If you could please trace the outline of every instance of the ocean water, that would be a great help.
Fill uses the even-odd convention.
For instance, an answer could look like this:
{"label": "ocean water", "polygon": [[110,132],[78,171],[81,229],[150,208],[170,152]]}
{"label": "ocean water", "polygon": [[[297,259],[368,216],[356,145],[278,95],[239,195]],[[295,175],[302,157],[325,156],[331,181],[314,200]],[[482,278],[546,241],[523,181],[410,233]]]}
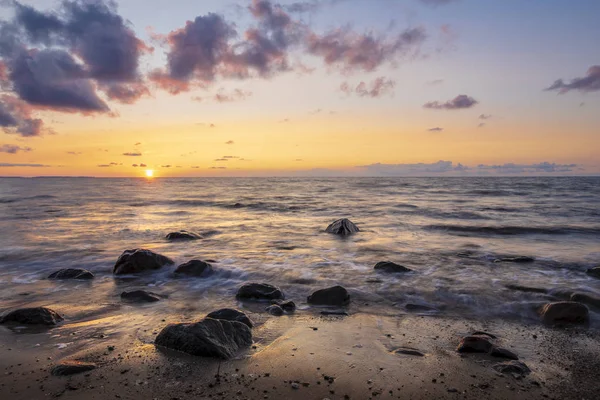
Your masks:
{"label": "ocean water", "polygon": [[[264,309],[235,302],[235,290],[246,280],[276,284],[305,312],[316,312],[304,302],[313,289],[339,284],[347,288],[353,297],[350,312],[397,314],[416,312],[407,305],[415,304],[432,308],[424,314],[477,318],[501,318],[534,322],[536,307],[548,301],[563,299],[574,291],[600,297],[600,281],[585,274],[586,269],[600,265],[600,178],[584,177],[512,178],[361,178],[313,179],[265,178],[117,179],[72,178],[0,178],[0,312],[15,307],[46,305],[71,315],[95,315],[100,318],[124,312],[139,313],[141,309],[149,319],[185,313],[195,316],[222,307],[248,307],[255,313]],[[148,248],[172,258],[179,264],[193,258],[211,261],[217,273],[207,278],[174,278],[171,267],[136,277],[114,278],[111,271],[115,261],[125,249]],[[139,308],[121,304],[120,292],[138,287],[169,296],[162,302]],[[91,282],[51,282],[45,278],[53,271],[69,267],[90,269],[97,277]],[[323,232],[328,224],[341,217],[350,218],[362,231],[345,239]],[[388,259],[414,270],[406,274],[383,274],[372,270],[375,264]],[[170,242],[163,239],[168,232],[184,229],[203,234],[203,240]],[[518,255],[535,257],[532,263],[495,262],[498,258]],[[543,289],[535,291],[515,290],[514,285]]]}

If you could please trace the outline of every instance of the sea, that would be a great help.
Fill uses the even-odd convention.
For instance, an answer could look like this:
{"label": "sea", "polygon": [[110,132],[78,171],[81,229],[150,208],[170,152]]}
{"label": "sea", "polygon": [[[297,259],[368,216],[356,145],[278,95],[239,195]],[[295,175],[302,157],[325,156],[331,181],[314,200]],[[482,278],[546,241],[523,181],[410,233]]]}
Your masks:
{"label": "sea", "polygon": [[[600,265],[600,177],[334,178],[0,178],[0,312],[19,307],[46,305],[67,314],[94,313],[110,325],[110,316],[129,306],[122,304],[119,294],[126,289],[145,289],[165,296],[160,303],[126,309],[155,319],[178,313],[201,317],[205,313],[221,307],[248,307],[234,300],[237,288],[245,282],[264,282],[278,286],[298,307],[298,312],[314,313],[305,298],[316,289],[342,284],[352,294],[349,312],[394,315],[413,313],[461,318],[518,320],[528,323],[537,321],[536,309],[549,301],[567,300],[573,292],[600,297],[600,280],[585,273],[587,269]],[[206,278],[174,277],[172,266],[137,276],[114,277],[111,270],[122,251],[136,248],[150,249],[174,259],[175,266],[191,259],[209,260],[216,272]],[[61,268],[84,268],[96,274],[92,281],[48,281],[48,275]],[[324,232],[327,226],[338,218],[350,218],[361,231],[345,238]],[[379,261],[391,261],[413,270],[407,273],[386,274],[373,269]],[[203,240],[167,242],[166,234],[184,229],[201,234]],[[531,262],[514,262],[513,256],[532,257]],[[263,305],[251,311],[263,313]],[[590,306],[593,315],[600,310]]]}

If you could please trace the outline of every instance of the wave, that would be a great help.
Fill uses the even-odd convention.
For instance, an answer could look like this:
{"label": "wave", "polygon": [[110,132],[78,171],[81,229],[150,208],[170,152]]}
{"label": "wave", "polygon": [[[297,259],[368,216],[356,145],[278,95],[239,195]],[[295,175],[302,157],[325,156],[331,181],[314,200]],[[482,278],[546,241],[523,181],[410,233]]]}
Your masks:
{"label": "wave", "polygon": [[600,227],[561,226],[536,227],[532,226],[527,227],[523,226],[478,226],[462,225],[440,224],[424,226],[424,229],[445,231],[450,233],[463,234],[501,235],[505,236],[512,235],[522,235],[533,234],[554,235],[581,234],[600,235]]}

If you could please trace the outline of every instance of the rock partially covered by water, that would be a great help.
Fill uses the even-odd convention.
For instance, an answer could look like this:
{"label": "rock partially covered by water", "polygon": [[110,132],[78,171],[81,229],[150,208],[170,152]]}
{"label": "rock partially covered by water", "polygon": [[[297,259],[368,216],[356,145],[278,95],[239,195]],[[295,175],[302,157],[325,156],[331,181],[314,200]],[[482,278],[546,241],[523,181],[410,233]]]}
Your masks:
{"label": "rock partially covered by water", "polygon": [[600,266],[592,268],[591,268],[587,270],[587,274],[594,277],[599,278],[600,278]]}
{"label": "rock partially covered by water", "polygon": [[62,361],[61,363],[54,366],[51,370],[51,374],[54,376],[68,376],[89,371],[95,369],[96,365],[92,363],[83,362],[75,361]]}
{"label": "rock partially covered by water", "polygon": [[189,323],[171,324],[165,327],[156,337],[155,344],[161,346],[193,355],[226,359],[233,357],[239,350],[252,344],[252,334],[250,328],[245,324],[238,322],[219,319],[205,318],[204,320],[194,323]]}
{"label": "rock partially covered by water", "polygon": [[295,311],[296,307],[295,303],[291,300],[285,301],[278,300],[274,300],[273,299],[272,304],[278,305],[280,307],[285,311],[290,313]]}
{"label": "rock partially covered by water", "polygon": [[520,361],[507,361],[493,365],[493,369],[501,373],[508,374],[515,374],[524,376],[530,373],[531,371],[526,364]]}
{"label": "rock partially covered by water", "polygon": [[199,277],[212,275],[213,271],[211,264],[197,259],[194,259],[189,261],[178,266],[174,272],[176,274],[180,274]]}
{"label": "rock partially covered by water", "polygon": [[272,285],[264,283],[246,283],[239,288],[237,293],[236,298],[244,300],[265,300],[284,299],[284,295],[282,291],[278,288]]}
{"label": "rock partially covered by water", "polygon": [[550,325],[582,324],[585,324],[589,322],[589,310],[585,305],[577,302],[569,301],[559,302],[549,303],[543,306],[540,311],[540,315],[544,323]]}
{"label": "rock partially covered by water", "polygon": [[359,232],[359,228],[347,218],[342,218],[344,219],[339,219],[330,224],[326,229],[326,232],[343,236],[352,234],[353,233]]}
{"label": "rock partially covered by water", "polygon": [[600,308],[600,298],[581,293],[573,293],[570,297],[570,301],[578,302],[582,303],[598,308]]}
{"label": "rock partially covered by water", "polygon": [[68,268],[66,269],[61,269],[52,273],[48,277],[48,279],[55,279],[59,280],[66,279],[75,279],[84,280],[93,279],[94,275],[90,271],[83,269]]}
{"label": "rock partially covered by water", "polygon": [[280,316],[284,314],[284,310],[278,305],[274,304],[266,308],[266,311],[270,314],[276,316]]}
{"label": "rock partially covered by water", "polygon": [[318,305],[343,306],[348,304],[350,300],[350,296],[347,291],[344,287],[338,285],[333,287],[318,290],[314,292],[307,298],[307,302],[311,304]]}
{"label": "rock partially covered by water", "polygon": [[143,290],[128,291],[130,292],[125,291],[121,293],[121,298],[126,301],[142,303],[147,302],[156,302],[161,300],[160,296],[154,293]]}
{"label": "rock partially covered by water", "polygon": [[53,326],[64,320],[57,312],[45,307],[37,307],[35,308],[27,308],[17,309],[9,312],[0,318],[0,323],[16,322],[17,323],[35,325],[44,325]]}
{"label": "rock partially covered by water", "polygon": [[253,328],[253,323],[250,319],[244,312],[235,309],[227,308],[214,311],[208,314],[206,317],[215,319],[232,321],[236,321],[244,324],[250,328]]}
{"label": "rock partially covered by water", "polygon": [[388,273],[396,273],[409,272],[413,270],[398,264],[388,261],[381,261],[383,262],[378,262],[374,267],[375,270]]}
{"label": "rock partially covered by water", "polygon": [[503,262],[524,263],[530,263],[535,261],[535,258],[527,256],[514,256],[512,257],[503,257],[495,259],[494,262],[498,263]]}
{"label": "rock partially covered by water", "polygon": [[124,251],[118,259],[113,269],[113,274],[118,275],[129,274],[159,269],[166,265],[172,264],[175,262],[167,257],[146,249],[133,249]]}
{"label": "rock partially covered by water", "polygon": [[489,353],[493,349],[493,345],[487,337],[476,335],[463,337],[456,350],[460,353]]}
{"label": "rock partially covered by water", "polygon": [[177,232],[172,232],[166,235],[166,239],[169,240],[193,240],[202,239],[202,236],[196,233],[187,231],[185,230],[181,230]]}

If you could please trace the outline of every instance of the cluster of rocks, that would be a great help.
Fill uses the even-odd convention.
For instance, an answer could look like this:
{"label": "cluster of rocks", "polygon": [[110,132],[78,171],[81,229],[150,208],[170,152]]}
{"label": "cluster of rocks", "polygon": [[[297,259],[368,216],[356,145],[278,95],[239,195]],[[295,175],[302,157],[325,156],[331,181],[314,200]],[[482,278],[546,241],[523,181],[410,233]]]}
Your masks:
{"label": "cluster of rocks", "polygon": [[478,331],[462,338],[456,350],[460,353],[479,353],[486,354],[492,357],[508,360],[494,364],[492,368],[502,373],[507,373],[524,376],[531,372],[527,365],[519,360],[518,355],[508,349],[497,346],[494,342],[496,336],[486,332]]}

